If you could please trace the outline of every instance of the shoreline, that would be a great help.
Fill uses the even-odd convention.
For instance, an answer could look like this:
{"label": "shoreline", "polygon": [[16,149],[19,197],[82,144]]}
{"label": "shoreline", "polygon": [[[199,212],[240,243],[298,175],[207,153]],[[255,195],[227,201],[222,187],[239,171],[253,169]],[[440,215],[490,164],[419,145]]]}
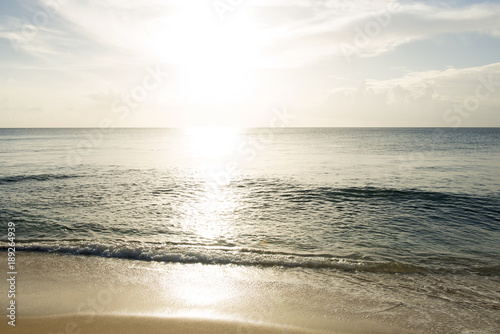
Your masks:
{"label": "shoreline", "polygon": [[[86,256],[17,252],[16,327],[10,326],[6,316],[0,324],[1,333],[12,333],[21,329],[23,333],[137,333],[161,333],[163,329],[174,328],[173,333],[333,333],[371,334],[402,333],[415,333],[401,328],[358,317],[348,317],[331,309],[332,304],[339,302],[334,295],[323,296],[323,290],[296,281],[290,270],[274,268],[252,268],[230,265],[170,264]],[[7,296],[0,296],[0,306],[5,310],[8,304]],[[5,260],[6,252],[0,252],[0,259]]]}
{"label": "shoreline", "polygon": [[[187,264],[154,262],[87,256],[17,252],[16,327],[8,326],[8,316],[0,323],[0,332],[7,333],[21,332],[26,333],[145,333],[256,333],[284,333],[381,334],[454,333],[483,328],[482,318],[493,322],[493,310],[477,319],[477,313],[457,309],[446,300],[431,298],[425,293],[415,291],[411,296],[403,286],[414,280],[427,279],[422,284],[434,284],[433,278],[420,275],[399,275],[305,270],[293,268],[262,268],[231,265]],[[8,297],[0,295],[0,307],[7,310]],[[6,264],[6,252],[0,252],[0,260]],[[4,280],[0,285],[4,292],[8,282]],[[456,322],[461,315],[463,323]],[[492,289],[495,283],[489,282]],[[496,331],[484,331],[490,334]]]}

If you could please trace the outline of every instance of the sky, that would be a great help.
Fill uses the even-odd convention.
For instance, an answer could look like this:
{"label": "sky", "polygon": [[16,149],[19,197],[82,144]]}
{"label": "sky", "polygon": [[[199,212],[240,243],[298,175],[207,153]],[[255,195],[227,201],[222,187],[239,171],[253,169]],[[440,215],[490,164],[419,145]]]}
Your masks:
{"label": "sky", "polygon": [[171,127],[232,126],[239,127],[274,126],[277,113],[282,125],[300,127],[451,127],[500,126],[500,1],[316,0],[2,0],[0,4],[0,127]]}

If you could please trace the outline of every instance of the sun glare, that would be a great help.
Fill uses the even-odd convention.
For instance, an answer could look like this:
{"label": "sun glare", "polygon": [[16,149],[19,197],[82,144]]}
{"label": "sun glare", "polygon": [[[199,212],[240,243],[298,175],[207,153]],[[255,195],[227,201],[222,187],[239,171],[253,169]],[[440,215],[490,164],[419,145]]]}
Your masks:
{"label": "sun glare", "polygon": [[227,128],[223,127],[205,128],[202,127],[198,128],[194,127],[195,128],[186,128],[185,130],[188,136],[189,145],[195,156],[199,158],[214,159],[225,157],[229,155],[235,150],[238,143],[240,128]]}
{"label": "sun glare", "polygon": [[[253,85],[252,68],[256,63],[258,56],[256,43],[259,39],[256,30],[252,28],[253,23],[249,15],[243,16],[229,22],[223,22],[215,15],[213,10],[195,12],[190,8],[181,7],[173,17],[165,24],[173,33],[169,36],[156,36],[157,41],[153,41],[155,52],[171,62],[177,64],[176,75],[176,82],[179,96],[186,102],[198,104],[227,105],[242,101],[251,95]],[[173,42],[167,51],[159,40],[166,38]]]}

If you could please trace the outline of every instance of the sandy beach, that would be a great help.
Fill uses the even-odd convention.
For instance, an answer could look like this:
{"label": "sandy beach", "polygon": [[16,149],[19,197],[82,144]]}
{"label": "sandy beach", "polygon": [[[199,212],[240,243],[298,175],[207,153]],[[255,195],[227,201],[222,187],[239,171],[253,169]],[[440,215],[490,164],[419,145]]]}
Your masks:
{"label": "sandy beach", "polygon": [[290,334],[327,333],[326,331],[316,331],[299,328],[287,327],[283,327],[261,324],[252,324],[245,322],[215,320],[192,318],[173,318],[173,319],[161,317],[114,315],[102,315],[91,318],[83,315],[63,315],[59,316],[33,317],[22,318],[14,330],[3,324],[0,327],[3,333],[12,332],[20,332],[28,334],[33,333],[66,333],[70,334],[77,333],[170,333],[200,334],[203,333],[244,333],[267,334],[290,333]]}
{"label": "sandy beach", "polygon": [[[226,266],[171,264],[90,257],[77,257],[69,255],[29,253],[18,253],[18,284],[16,290],[16,327],[9,326],[7,316],[0,325],[1,333],[225,333],[411,333],[400,328],[362,319],[349,319],[346,314],[328,314],[327,298],[333,303],[332,296],[321,296],[320,291],[306,286],[295,286],[286,274],[252,268]],[[273,275],[282,275],[283,283],[279,283]],[[6,298],[2,298],[2,308],[7,307]]]}

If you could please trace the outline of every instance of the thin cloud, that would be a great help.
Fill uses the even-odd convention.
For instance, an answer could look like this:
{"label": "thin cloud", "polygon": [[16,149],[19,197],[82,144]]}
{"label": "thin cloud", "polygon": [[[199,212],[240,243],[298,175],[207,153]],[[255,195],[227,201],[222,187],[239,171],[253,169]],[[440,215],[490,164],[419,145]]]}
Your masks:
{"label": "thin cloud", "polygon": [[475,32],[496,36],[500,36],[500,5],[488,4],[470,6],[466,8],[454,9],[421,4],[409,5],[402,5],[394,3],[383,10],[370,11],[360,10],[349,15],[313,17],[299,25],[295,24],[282,30],[287,31],[287,35],[276,36],[274,40],[274,57],[279,60],[273,64],[283,66],[299,66],[329,56],[341,56],[350,61],[355,57],[373,57],[392,51],[401,45],[418,40],[428,39],[441,34],[458,34],[470,32]]}
{"label": "thin cloud", "polygon": [[500,104],[500,62],[489,65],[459,69],[451,68],[441,71],[435,71],[411,72],[401,77],[388,80],[365,80],[357,87],[338,87],[330,91],[319,107],[336,117],[359,117],[370,109],[373,122],[390,117],[401,125],[405,121],[407,126],[427,126],[431,124],[445,126],[455,125],[455,121],[463,122],[470,119],[473,125],[480,124],[480,120],[487,114],[490,119],[499,121],[498,105]]}
{"label": "thin cloud", "polygon": [[[252,29],[259,34],[261,59],[255,66],[276,67],[299,67],[331,56],[345,58],[348,62],[357,57],[374,57],[395,50],[398,46],[418,40],[428,39],[441,34],[457,34],[474,32],[500,36],[500,4],[487,3],[458,8],[453,8],[421,3],[410,4],[393,1],[328,1],[250,1],[242,3],[235,11],[251,11],[257,24]],[[62,3],[57,12],[75,31],[99,43],[133,52],[142,57],[163,57],[168,62],[168,55],[174,55],[180,39],[187,32],[178,30],[171,22],[178,10],[189,10],[178,2],[153,0],[143,1],[128,1],[102,0],[90,2],[67,1]],[[57,32],[43,31],[40,37],[25,46],[26,51],[38,54],[54,54],[64,48],[64,44],[53,43]],[[197,16],[202,10],[217,20],[215,9],[206,4],[187,13]],[[11,38],[4,27],[0,31],[0,38]],[[303,18],[299,20],[294,16],[297,10],[303,11]],[[12,28],[19,29],[19,22],[11,23]],[[283,6],[279,11],[271,10],[273,6]],[[46,6],[50,5],[51,1],[45,0]]]}

